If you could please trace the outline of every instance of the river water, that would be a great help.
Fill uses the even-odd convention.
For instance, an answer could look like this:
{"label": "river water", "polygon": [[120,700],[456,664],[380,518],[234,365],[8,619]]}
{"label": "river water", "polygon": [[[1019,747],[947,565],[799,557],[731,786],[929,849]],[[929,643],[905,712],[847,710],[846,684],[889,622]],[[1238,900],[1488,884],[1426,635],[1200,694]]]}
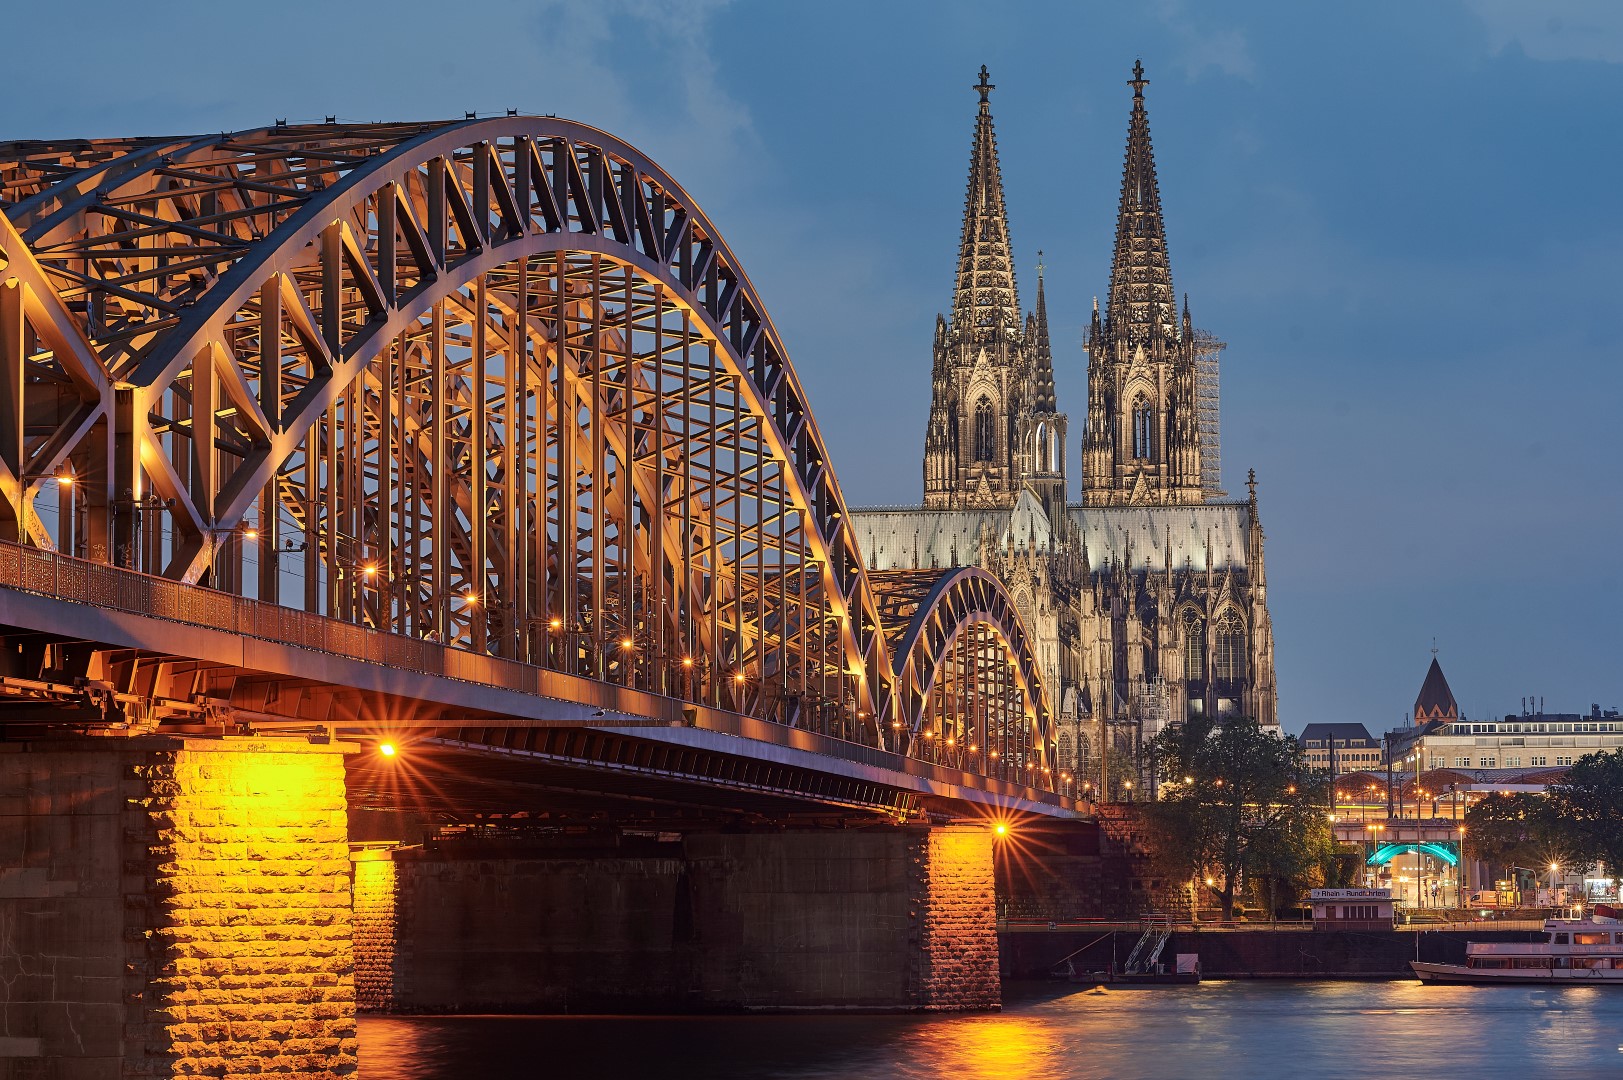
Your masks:
{"label": "river water", "polygon": [[360,1028],[362,1080],[492,1080],[509,1077],[674,1080],[848,1080],[948,1077],[958,1080],[1094,1080],[1098,1078],[1221,1078],[1319,1080],[1347,1077],[1489,1080],[1554,1077],[1623,1078],[1623,988],[1439,987],[1411,982],[1284,982],[1222,981],[1194,987],[1068,992],[1051,987],[1014,989],[1001,1013],[969,1015],[817,1015],[694,1017],[363,1017]]}

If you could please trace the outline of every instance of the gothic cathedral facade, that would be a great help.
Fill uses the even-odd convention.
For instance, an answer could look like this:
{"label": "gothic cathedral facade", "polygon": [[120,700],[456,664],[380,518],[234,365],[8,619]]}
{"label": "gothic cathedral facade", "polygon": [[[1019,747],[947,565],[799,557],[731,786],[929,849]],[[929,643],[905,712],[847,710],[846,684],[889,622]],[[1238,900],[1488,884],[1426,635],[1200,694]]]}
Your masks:
{"label": "gothic cathedral facade", "polygon": [[[1195,715],[1250,716],[1269,727],[1278,723],[1263,544],[1254,479],[1245,500],[1226,499],[1218,474],[1217,362],[1222,343],[1194,327],[1186,297],[1180,307],[1173,283],[1145,104],[1143,66],[1135,65],[1124,172],[1106,308],[1095,307],[1086,345],[1088,401],[1082,437],[1080,500],[1073,501],[1067,473],[1067,416],[1058,407],[1041,261],[1033,312],[1021,310],[985,67],[975,88],[979,96],[951,315],[936,318],[921,507],[860,509],[853,514],[866,558],[877,569],[981,565],[1003,579],[1037,643],[1045,681],[1059,718],[1059,765],[1079,791],[1099,781],[1101,748],[1130,753],[1171,722]],[[1115,798],[1130,777],[1114,766],[1104,774]]]}

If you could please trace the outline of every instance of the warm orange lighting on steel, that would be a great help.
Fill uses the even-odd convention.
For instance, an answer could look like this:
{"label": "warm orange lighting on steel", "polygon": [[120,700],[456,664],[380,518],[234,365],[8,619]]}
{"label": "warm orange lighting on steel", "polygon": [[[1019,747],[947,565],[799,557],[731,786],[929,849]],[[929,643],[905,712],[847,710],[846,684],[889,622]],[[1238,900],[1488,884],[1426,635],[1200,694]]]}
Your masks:
{"label": "warm orange lighting on steel", "polygon": [[745,674],[742,671],[735,673],[734,678],[735,683],[741,684],[745,682],[746,678]]}
{"label": "warm orange lighting on steel", "polygon": [[627,637],[622,639],[620,643],[622,650],[629,651],[633,649],[635,645],[634,639]]}
{"label": "warm orange lighting on steel", "polygon": [[554,618],[550,620],[549,627],[552,631],[559,631],[562,627],[562,620],[558,618]]}
{"label": "warm orange lighting on steel", "polygon": [[694,659],[690,656],[684,656],[682,659],[682,665],[687,668],[693,667],[694,663]]}

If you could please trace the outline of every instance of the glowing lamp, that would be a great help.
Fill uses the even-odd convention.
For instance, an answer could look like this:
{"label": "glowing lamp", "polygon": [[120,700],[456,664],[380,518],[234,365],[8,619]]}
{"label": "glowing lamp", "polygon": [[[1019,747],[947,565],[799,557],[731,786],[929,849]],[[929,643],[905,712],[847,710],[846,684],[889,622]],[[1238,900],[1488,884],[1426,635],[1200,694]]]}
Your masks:
{"label": "glowing lamp", "polygon": [[380,744],[378,748],[381,755],[385,757],[391,758],[395,756],[397,752],[395,745],[389,742],[385,742]]}

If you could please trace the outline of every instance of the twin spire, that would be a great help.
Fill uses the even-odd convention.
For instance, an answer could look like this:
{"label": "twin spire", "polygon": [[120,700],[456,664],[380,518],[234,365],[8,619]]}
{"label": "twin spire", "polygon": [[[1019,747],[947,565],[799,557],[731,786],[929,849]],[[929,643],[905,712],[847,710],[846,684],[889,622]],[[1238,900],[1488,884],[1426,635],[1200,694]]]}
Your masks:
{"label": "twin spire", "polygon": [[1143,90],[1148,84],[1141,61],[1136,61],[1129,85],[1135,89],[1128,135],[1107,312],[1118,336],[1134,342],[1145,341],[1156,333],[1177,338],[1177,312]]}
{"label": "twin spire", "polygon": [[994,341],[1005,332],[1019,333],[1021,318],[997,148],[988,94],[996,87],[989,81],[987,67],[981,66],[979,82],[973,86],[980,96],[970,167],[952,318],[955,335],[983,342]]}
{"label": "twin spire", "polygon": [[[1178,311],[1172,279],[1144,94],[1147,83],[1142,62],[1136,60],[1130,85],[1134,92],[1126,150],[1107,311],[1117,331],[1131,341],[1146,341],[1154,330],[1170,338],[1178,338]],[[960,335],[972,333],[975,340],[994,340],[997,330],[1019,330],[1020,310],[1004,195],[989,96],[994,87],[984,64],[974,88],[980,97],[971,157],[951,327]],[[1039,368],[1048,367],[1049,409],[1052,405],[1051,355],[1047,340],[1046,310],[1039,267],[1038,325],[1040,338]]]}

